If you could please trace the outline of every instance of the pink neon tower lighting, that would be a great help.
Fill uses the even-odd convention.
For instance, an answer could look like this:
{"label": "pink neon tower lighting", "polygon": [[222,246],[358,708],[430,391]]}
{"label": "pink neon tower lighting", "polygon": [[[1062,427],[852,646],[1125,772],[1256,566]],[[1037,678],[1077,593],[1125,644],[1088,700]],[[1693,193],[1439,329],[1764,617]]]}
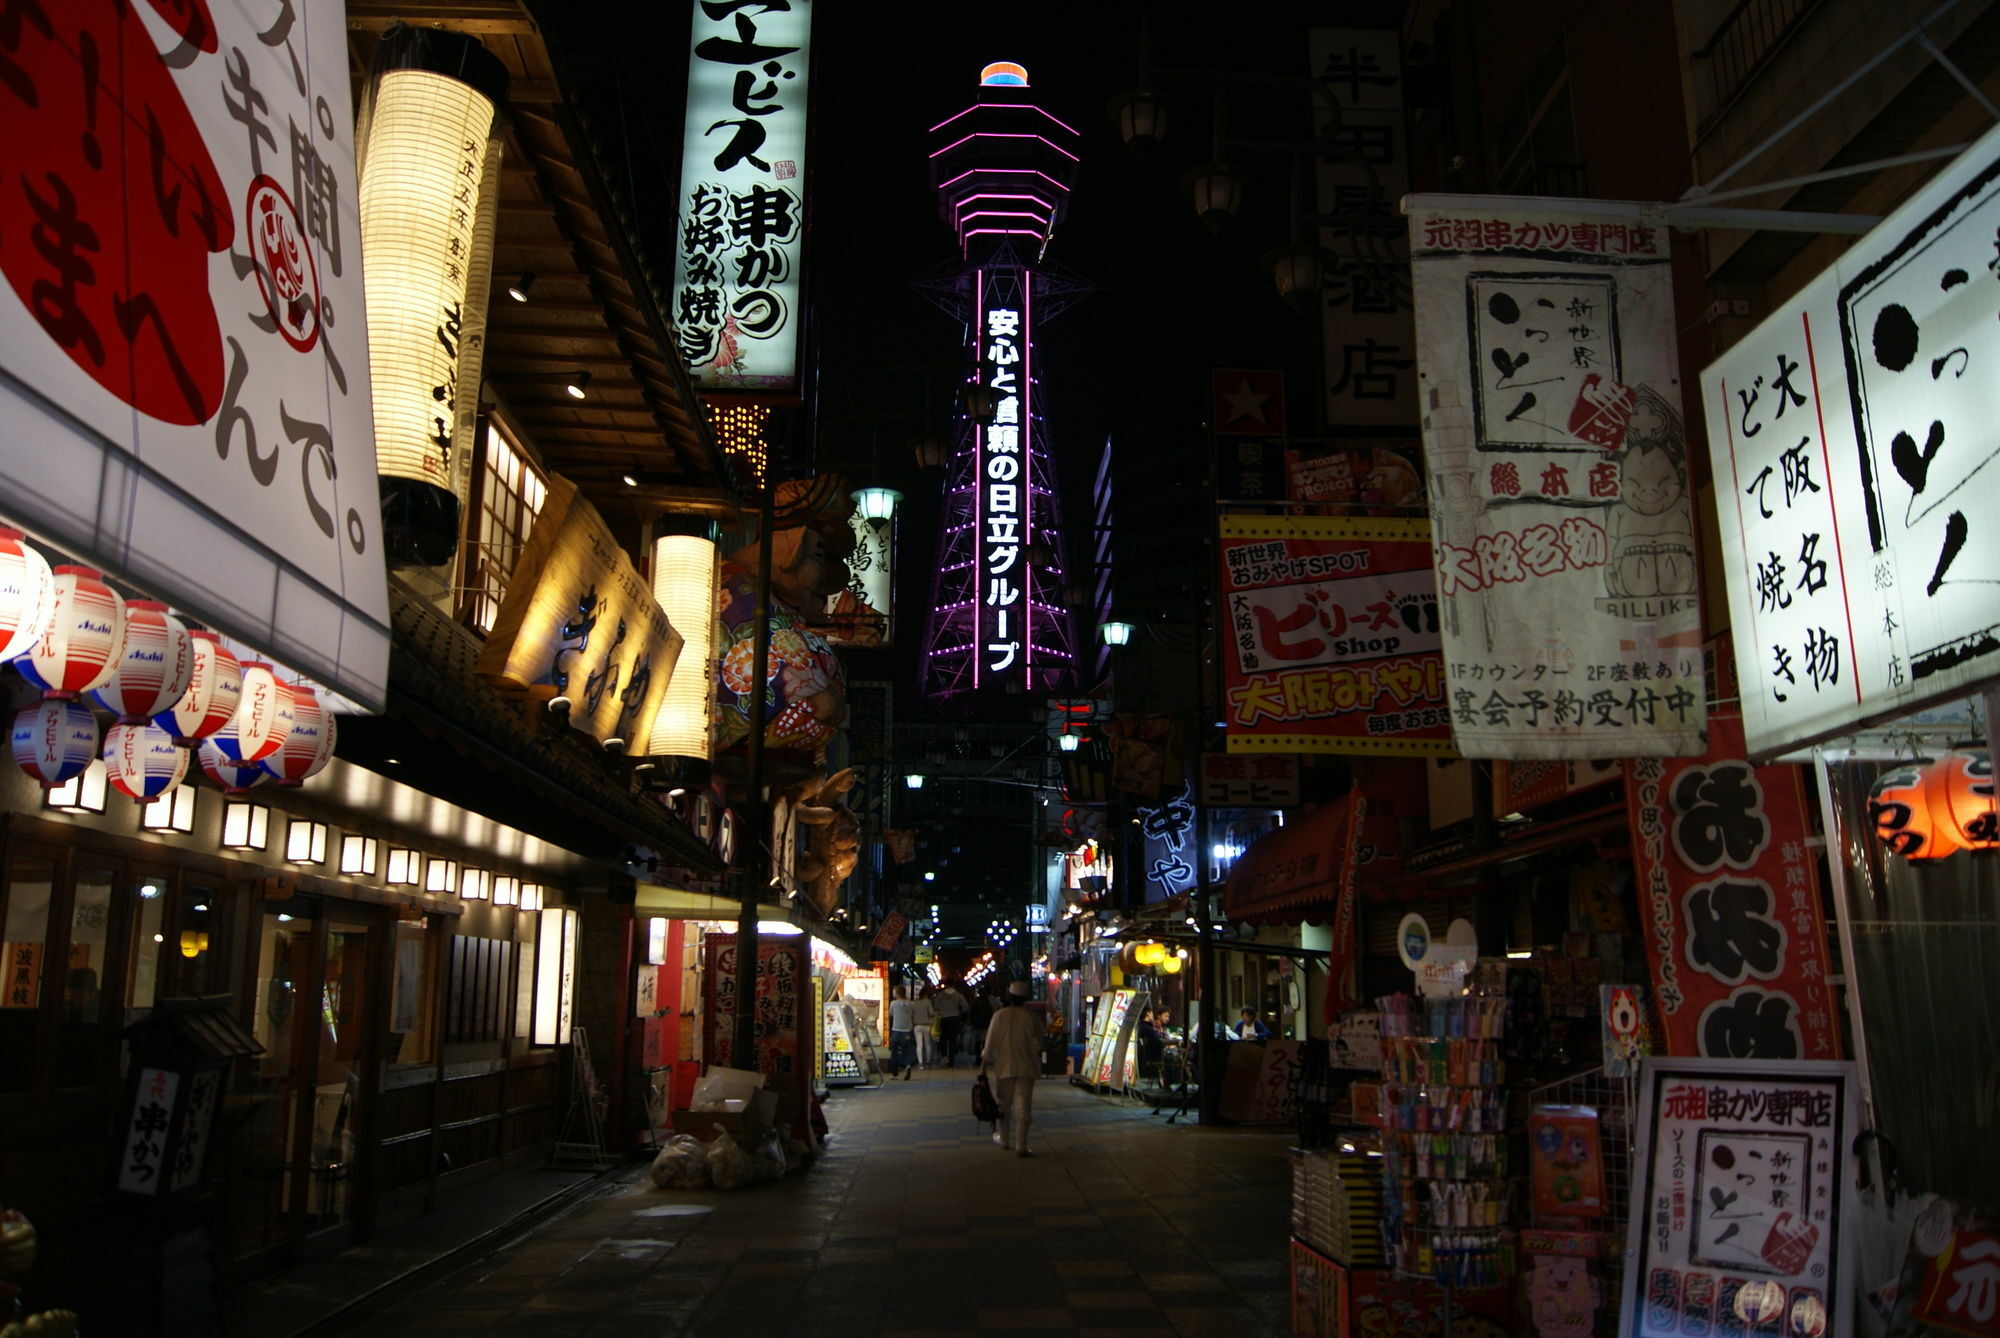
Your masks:
{"label": "pink neon tower lighting", "polygon": [[965,324],[965,339],[979,382],[990,391],[996,413],[988,425],[962,420],[945,484],[934,592],[925,641],[924,691],[935,698],[991,690],[1045,692],[1069,686],[1076,660],[1073,626],[1061,596],[1065,581],[1059,505],[1035,352],[1035,327],[1073,294],[1076,284],[1045,272],[1042,255],[1064,211],[1078,161],[1078,134],[1035,104],[1023,68],[1002,62],[984,69],[975,103],[932,128],[931,176],[943,218],[958,238],[963,262],[931,289]]}

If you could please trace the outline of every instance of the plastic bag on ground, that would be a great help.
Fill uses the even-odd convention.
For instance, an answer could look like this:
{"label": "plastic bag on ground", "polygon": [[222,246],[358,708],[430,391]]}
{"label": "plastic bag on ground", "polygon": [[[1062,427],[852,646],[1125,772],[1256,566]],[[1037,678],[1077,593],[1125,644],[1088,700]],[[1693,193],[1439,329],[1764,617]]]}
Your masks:
{"label": "plastic bag on ground", "polygon": [[706,1156],[710,1179],[714,1188],[722,1190],[734,1190],[750,1180],[754,1171],[749,1154],[744,1151],[724,1129],[717,1125],[717,1135],[709,1147]]}
{"label": "plastic bag on ground", "polygon": [[777,1130],[768,1130],[764,1135],[752,1157],[754,1170],[753,1178],[760,1181],[781,1179],[788,1170],[782,1135]]}
{"label": "plastic bag on ground", "polygon": [[650,1173],[653,1182],[658,1189],[705,1189],[709,1184],[707,1150],[701,1142],[685,1134],[670,1137],[654,1160]]}

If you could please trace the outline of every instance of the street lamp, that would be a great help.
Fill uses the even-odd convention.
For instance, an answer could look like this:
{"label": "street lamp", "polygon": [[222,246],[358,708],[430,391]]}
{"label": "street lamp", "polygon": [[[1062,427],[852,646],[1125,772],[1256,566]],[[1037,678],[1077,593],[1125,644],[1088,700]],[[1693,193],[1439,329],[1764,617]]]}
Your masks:
{"label": "street lamp", "polygon": [[920,790],[925,786],[926,776],[918,771],[904,775],[904,782],[907,788],[913,790]]}
{"label": "street lamp", "polygon": [[1118,620],[1108,620],[1100,623],[1100,635],[1107,646],[1123,646],[1129,643],[1134,630],[1134,623]]}
{"label": "street lamp", "polygon": [[861,518],[873,522],[887,522],[892,520],[897,506],[902,499],[902,494],[894,489],[878,486],[871,486],[855,490],[852,495]]}
{"label": "street lamp", "polygon": [[1244,176],[1241,171],[1226,163],[1212,162],[1190,170],[1182,179],[1183,190],[1191,196],[1197,216],[1213,231],[1220,231],[1237,212],[1242,201]]}
{"label": "street lamp", "polygon": [[1150,90],[1139,89],[1122,92],[1114,97],[1109,108],[1111,118],[1127,148],[1143,162],[1164,136],[1171,106],[1166,98]]}

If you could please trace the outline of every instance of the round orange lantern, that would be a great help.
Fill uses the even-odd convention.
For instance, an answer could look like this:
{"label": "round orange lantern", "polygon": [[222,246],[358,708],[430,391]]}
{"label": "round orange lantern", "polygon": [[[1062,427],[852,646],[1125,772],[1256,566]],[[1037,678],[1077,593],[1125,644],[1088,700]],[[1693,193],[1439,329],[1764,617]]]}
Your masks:
{"label": "round orange lantern", "polygon": [[1942,859],[1961,848],[1949,823],[1938,822],[1938,810],[1931,801],[1928,763],[1914,763],[1891,770],[1880,777],[1870,791],[1868,814],[1877,834],[1892,853],[1915,862]]}
{"label": "round orange lantern", "polygon": [[1983,748],[1950,751],[1929,766],[1926,775],[1926,790],[1930,803],[1933,827],[1948,832],[1960,847],[1974,851],[2000,849],[2000,812],[1996,812],[1994,775],[1990,754]]}

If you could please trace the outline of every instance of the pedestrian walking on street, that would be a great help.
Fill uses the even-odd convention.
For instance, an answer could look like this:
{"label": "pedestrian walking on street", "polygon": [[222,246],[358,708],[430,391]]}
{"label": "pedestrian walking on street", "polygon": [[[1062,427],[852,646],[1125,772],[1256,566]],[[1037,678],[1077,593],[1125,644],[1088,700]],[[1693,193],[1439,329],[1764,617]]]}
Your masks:
{"label": "pedestrian walking on street", "polygon": [[1023,1158],[1034,1155],[1028,1147],[1034,1085],[1041,1067],[1042,1029],[1039,1019],[1025,1006],[1031,992],[1027,982],[1017,981],[1010,984],[1004,1005],[993,1017],[987,1029],[980,1070],[992,1078],[1002,1118],[993,1138],[999,1145]]}
{"label": "pedestrian walking on street", "polygon": [[964,997],[954,986],[948,984],[933,997],[932,1002],[939,1018],[941,1047],[947,1067],[955,1068],[962,1037],[964,1020],[969,1007]]}
{"label": "pedestrian walking on street", "polygon": [[976,1061],[982,1056],[986,1031],[994,1011],[990,995],[985,992],[976,992],[970,1001],[968,1013],[971,1036],[970,1050]]}
{"label": "pedestrian walking on street", "polygon": [[913,1022],[917,1061],[919,1066],[926,1069],[930,1068],[934,1061],[934,1028],[938,1015],[931,999],[920,994],[914,1001],[915,1009]]}
{"label": "pedestrian walking on street", "polygon": [[916,1004],[910,996],[912,991],[906,989],[897,992],[890,1005],[891,1077],[900,1075],[905,1081],[909,1080],[916,1061],[914,1033]]}

